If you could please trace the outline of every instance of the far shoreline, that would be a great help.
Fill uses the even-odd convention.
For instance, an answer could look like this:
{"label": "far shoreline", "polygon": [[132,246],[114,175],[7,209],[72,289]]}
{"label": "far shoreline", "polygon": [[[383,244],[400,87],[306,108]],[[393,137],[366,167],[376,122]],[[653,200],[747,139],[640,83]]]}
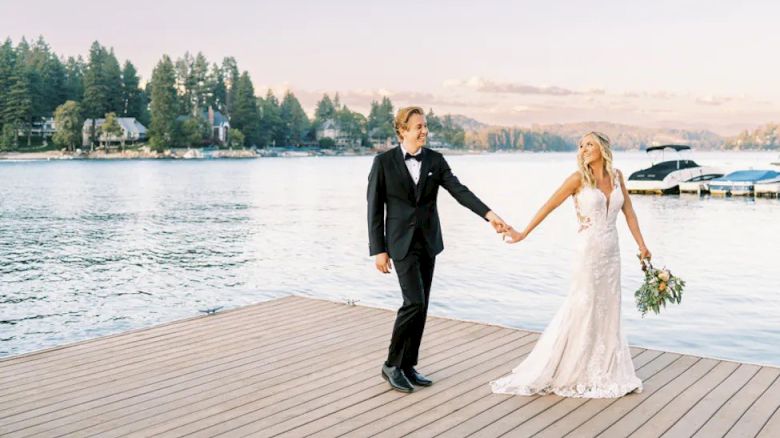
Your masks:
{"label": "far shoreline", "polygon": [[[184,148],[167,150],[161,153],[135,149],[122,152],[116,151],[108,152],[104,151],[82,152],[50,151],[33,152],[23,151],[12,151],[0,152],[0,161],[42,161],[65,160],[89,160],[93,161],[108,160],[196,160],[229,159],[284,158],[323,157],[343,157],[372,156],[385,150],[369,148],[363,149],[343,149],[301,148],[292,147],[288,148],[240,149],[222,149],[205,152],[200,148]],[[483,150],[467,149],[433,148],[448,155],[475,155],[496,152]]]}
{"label": "far shoreline", "polygon": [[[0,162],[33,161],[84,160],[95,161],[138,160],[191,160],[198,161],[218,159],[235,160],[240,159],[278,158],[337,157],[347,157],[372,156],[387,150],[370,148],[362,149],[331,149],[304,147],[300,147],[278,148],[248,149],[231,149],[209,150],[198,148],[184,148],[170,149],[163,152],[153,152],[146,149],[137,149],[107,152],[102,150],[89,152],[43,151],[38,152],[16,151],[10,151],[0,152]],[[527,153],[572,153],[576,151],[512,150],[492,150],[441,148],[430,148],[449,156],[470,155]],[[751,153],[774,152],[769,150],[727,150],[703,150],[698,152]],[[641,150],[615,150],[620,153],[631,152],[645,152]],[[771,164],[780,165],[780,162]]]}

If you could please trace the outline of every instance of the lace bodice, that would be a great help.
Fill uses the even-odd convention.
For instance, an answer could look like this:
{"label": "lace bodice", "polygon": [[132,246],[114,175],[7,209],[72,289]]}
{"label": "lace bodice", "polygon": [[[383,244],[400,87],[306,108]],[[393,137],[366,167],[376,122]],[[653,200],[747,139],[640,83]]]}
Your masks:
{"label": "lace bodice", "polygon": [[616,177],[612,185],[612,190],[609,194],[605,194],[602,190],[597,187],[583,186],[573,197],[576,212],[579,224],[579,232],[594,228],[614,228],[618,212],[621,210],[624,200],[621,188]]}

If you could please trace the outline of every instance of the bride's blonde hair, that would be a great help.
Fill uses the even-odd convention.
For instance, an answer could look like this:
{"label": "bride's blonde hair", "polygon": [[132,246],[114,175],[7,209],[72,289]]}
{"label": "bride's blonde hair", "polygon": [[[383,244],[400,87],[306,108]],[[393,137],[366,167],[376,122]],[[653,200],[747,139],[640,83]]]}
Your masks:
{"label": "bride's blonde hair", "polygon": [[[599,147],[604,163],[604,168],[611,181],[615,182],[616,173],[612,165],[613,160],[610,140],[606,134],[594,131],[591,131],[582,136],[578,143],[578,147],[583,145],[589,139],[593,140]],[[595,177],[591,168],[585,164],[582,152],[578,152],[577,157],[578,166],[581,174],[583,183],[591,187],[595,187],[596,183]]]}

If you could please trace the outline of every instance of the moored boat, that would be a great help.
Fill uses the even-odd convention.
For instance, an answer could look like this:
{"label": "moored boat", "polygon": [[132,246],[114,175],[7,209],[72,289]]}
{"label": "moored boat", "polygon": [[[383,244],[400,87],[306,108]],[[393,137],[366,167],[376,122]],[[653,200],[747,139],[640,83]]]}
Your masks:
{"label": "moored boat", "polygon": [[[633,173],[629,176],[627,183],[627,189],[631,193],[670,194],[678,193],[683,190],[698,192],[703,188],[701,183],[724,175],[720,169],[708,166],[701,166],[694,161],[682,156],[681,152],[686,152],[691,150],[690,146],[682,145],[661,145],[647,148],[646,152],[653,155],[653,162],[650,167]],[[666,153],[674,153],[672,159],[666,159]],[[682,182],[687,184],[681,186]]]}
{"label": "moored boat", "polygon": [[756,191],[756,187],[763,191],[764,186],[768,189],[772,187],[771,184],[776,184],[780,183],[780,172],[769,170],[739,170],[718,178],[714,179],[709,182],[709,190],[712,195],[731,196],[752,196]]}

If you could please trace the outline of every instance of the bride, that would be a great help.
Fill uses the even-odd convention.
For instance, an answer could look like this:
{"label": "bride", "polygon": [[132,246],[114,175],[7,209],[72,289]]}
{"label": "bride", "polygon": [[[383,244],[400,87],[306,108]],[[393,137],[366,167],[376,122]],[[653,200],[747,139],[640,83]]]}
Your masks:
{"label": "bride", "polygon": [[572,195],[579,224],[577,256],[570,290],[562,306],[539,339],[532,352],[510,374],[490,383],[494,393],[526,395],[554,393],[566,397],[609,398],[620,397],[633,391],[642,392],[642,383],[635,373],[627,341],[621,326],[621,303],[620,258],[617,230],[615,224],[619,209],[623,211],[629,228],[639,248],[640,257],[649,259],[651,255],[645,244],[621,173],[612,167],[612,154],[608,137],[602,133],[590,132],[581,138],[577,157],[579,170],[571,175],[542,207],[522,232],[509,227],[504,235],[508,243],[516,243],[522,240],[568,197]]}

